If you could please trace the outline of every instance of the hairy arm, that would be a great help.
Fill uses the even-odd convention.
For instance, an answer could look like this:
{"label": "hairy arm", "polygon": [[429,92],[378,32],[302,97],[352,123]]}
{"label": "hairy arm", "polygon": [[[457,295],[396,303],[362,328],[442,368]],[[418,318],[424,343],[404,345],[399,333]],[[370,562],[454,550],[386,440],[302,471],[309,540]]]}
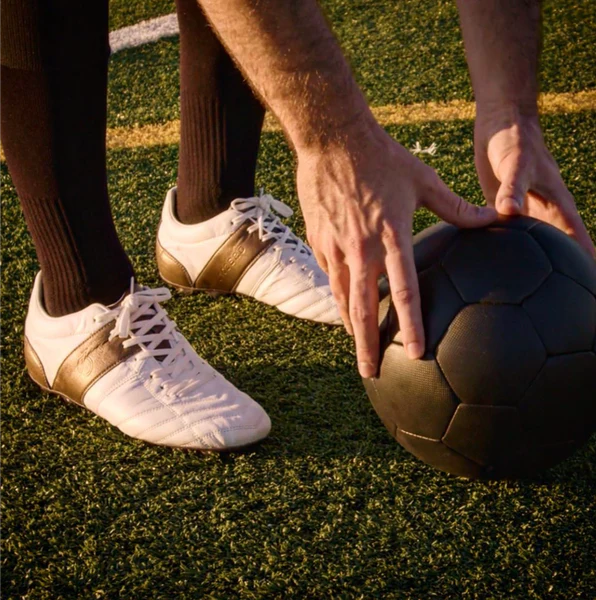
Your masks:
{"label": "hairy arm", "polygon": [[526,214],[550,223],[572,236],[592,255],[596,257],[596,250],[576,208],[574,199],[562,180],[558,166],[546,147],[538,119],[538,70],[541,40],[541,9],[539,0],[457,0],[468,63],[477,104],[477,117],[475,129],[475,157],[478,174],[487,201],[503,214]]}
{"label": "hairy arm", "polygon": [[539,0],[458,0],[461,25],[467,52],[467,60],[477,103],[479,109],[499,108],[508,107],[534,116],[537,112],[538,82],[537,77],[540,48],[540,34],[541,12]]}
{"label": "hairy arm", "polygon": [[372,124],[373,119],[365,99],[355,82],[350,69],[337,42],[316,2],[295,0],[199,0],[223,42],[260,95],[276,115],[297,150],[345,143],[348,129]]}
{"label": "hairy arm", "polygon": [[259,93],[281,122],[298,155],[297,189],[306,224],[308,239],[322,268],[328,272],[330,285],[347,329],[354,334],[360,373],[367,378],[376,374],[378,358],[378,276],[387,273],[407,355],[419,359],[425,352],[418,285],[412,252],[412,216],[417,207],[425,205],[443,218],[462,226],[481,226],[496,218],[494,210],[474,207],[456,196],[441,182],[436,173],[398,144],[376,123],[342,53],[315,0],[199,0],[219,36]]}

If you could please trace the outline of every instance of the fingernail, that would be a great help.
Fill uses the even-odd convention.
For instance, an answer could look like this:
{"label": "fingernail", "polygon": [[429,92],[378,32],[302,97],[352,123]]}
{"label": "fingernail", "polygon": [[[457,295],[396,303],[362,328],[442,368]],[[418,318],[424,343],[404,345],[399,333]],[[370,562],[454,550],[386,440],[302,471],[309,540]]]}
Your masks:
{"label": "fingernail", "polygon": [[369,362],[359,362],[358,367],[361,377],[366,378],[374,377],[376,370],[375,365]]}
{"label": "fingernail", "polygon": [[417,359],[422,357],[424,353],[424,349],[422,345],[418,342],[412,342],[406,345],[406,351],[408,358],[413,359]]}

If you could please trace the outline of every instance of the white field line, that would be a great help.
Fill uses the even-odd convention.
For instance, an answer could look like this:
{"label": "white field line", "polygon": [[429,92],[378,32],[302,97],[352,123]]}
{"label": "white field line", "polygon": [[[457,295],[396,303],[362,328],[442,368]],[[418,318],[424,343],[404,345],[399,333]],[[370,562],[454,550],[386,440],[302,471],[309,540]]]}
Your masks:
{"label": "white field line", "polygon": [[173,37],[179,33],[178,22],[176,13],[172,13],[164,16],[140,22],[134,25],[122,28],[111,32],[109,37],[112,54],[124,49],[136,47],[168,37]]}

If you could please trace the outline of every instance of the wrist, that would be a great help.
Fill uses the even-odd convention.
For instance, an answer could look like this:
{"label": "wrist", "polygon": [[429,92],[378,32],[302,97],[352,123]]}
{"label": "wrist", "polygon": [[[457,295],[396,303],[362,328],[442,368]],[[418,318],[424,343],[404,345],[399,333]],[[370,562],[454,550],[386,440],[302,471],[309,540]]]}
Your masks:
{"label": "wrist", "polygon": [[536,97],[530,100],[518,99],[498,98],[500,99],[487,99],[477,100],[476,105],[476,121],[481,123],[486,122],[498,122],[504,124],[512,124],[524,122],[538,122],[538,103]]}
{"label": "wrist", "polygon": [[293,136],[290,131],[290,137],[298,156],[314,156],[328,153],[339,152],[351,154],[371,145],[382,136],[387,135],[377,122],[366,104],[358,110],[348,114],[340,110],[332,118],[320,120],[312,126],[304,123]]}
{"label": "wrist", "polygon": [[493,135],[500,131],[507,130],[512,130],[519,139],[542,137],[537,106],[513,104],[509,103],[497,103],[493,105],[478,105],[475,126],[475,136],[478,148],[483,147]]}

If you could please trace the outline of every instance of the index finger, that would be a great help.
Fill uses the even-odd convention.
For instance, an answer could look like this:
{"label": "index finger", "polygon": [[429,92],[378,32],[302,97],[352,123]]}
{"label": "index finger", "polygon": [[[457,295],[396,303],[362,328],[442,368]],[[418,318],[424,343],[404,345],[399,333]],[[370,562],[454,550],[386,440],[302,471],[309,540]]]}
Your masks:
{"label": "index finger", "polygon": [[399,241],[392,249],[388,249],[385,261],[388,279],[390,284],[392,300],[396,310],[404,348],[408,357],[413,360],[423,357],[425,350],[425,338],[421,311],[419,285],[414,261],[411,230],[403,228]]}
{"label": "index finger", "polygon": [[363,378],[374,377],[377,372],[379,357],[378,307],[379,299],[377,279],[378,271],[367,268],[362,262],[350,267],[350,283],[349,316],[355,340],[359,373]]}

